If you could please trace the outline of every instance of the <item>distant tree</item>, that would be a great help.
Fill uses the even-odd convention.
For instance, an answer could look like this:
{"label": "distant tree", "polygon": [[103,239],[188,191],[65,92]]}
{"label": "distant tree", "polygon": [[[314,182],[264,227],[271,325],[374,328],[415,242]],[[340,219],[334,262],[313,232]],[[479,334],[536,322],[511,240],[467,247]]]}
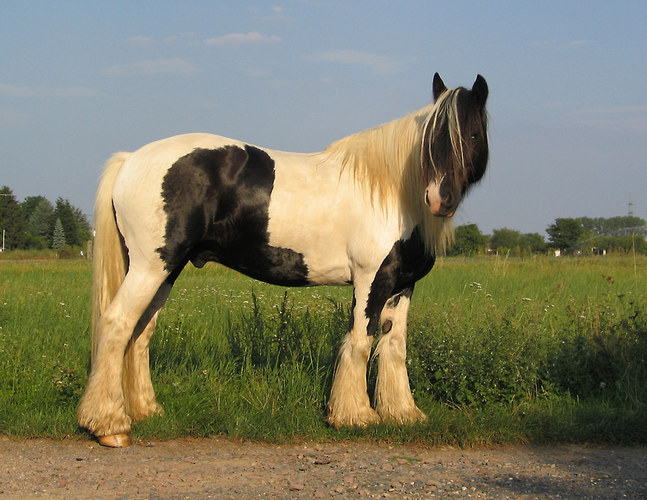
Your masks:
{"label": "distant tree", "polygon": [[37,198],[42,198],[39,202],[33,209],[27,220],[29,229],[32,236],[33,246],[40,248],[46,248],[51,246],[52,235],[56,218],[53,205],[46,199],[42,197]]}
{"label": "distant tree", "polygon": [[77,241],[79,241],[79,245],[83,246],[87,241],[92,239],[92,227],[86,216],[82,211],[82,210],[76,207],[73,207],[73,212],[76,220],[77,228]]}
{"label": "distant tree", "polygon": [[543,236],[538,233],[526,233],[521,235],[520,240],[520,244],[521,248],[534,254],[538,253],[542,253],[546,252],[547,248],[547,244]]}
{"label": "distant tree", "polygon": [[45,201],[49,203],[44,196],[39,195],[37,196],[29,196],[25,197],[25,198],[21,204],[21,206],[25,220],[28,221],[36,207],[42,202]]}
{"label": "distant tree", "polygon": [[0,190],[0,245],[2,240],[2,231],[5,231],[5,249],[12,249],[23,248],[26,240],[26,225],[21,207],[14,195],[11,189],[7,186],[3,186]]}
{"label": "distant tree", "polygon": [[68,199],[63,199],[59,197],[56,202],[55,212],[56,217],[60,218],[65,232],[67,244],[71,246],[84,246],[87,241],[91,238],[91,227],[86,217],[81,210],[71,204]]}
{"label": "distant tree", "polygon": [[582,217],[578,219],[584,230],[590,232],[595,236],[621,236],[624,234],[638,234],[643,236],[647,235],[647,223],[641,218],[633,216],[617,216],[609,218],[596,218]]}
{"label": "distant tree", "polygon": [[494,229],[490,242],[492,249],[496,252],[513,250],[520,246],[521,240],[521,233],[518,231],[506,228],[499,229]]}
{"label": "distant tree", "polygon": [[66,240],[65,233],[61,219],[57,218],[54,226],[52,242],[52,249],[56,250],[60,250],[62,248],[66,245]]}
{"label": "distant tree", "polygon": [[571,218],[557,218],[555,222],[548,227],[546,231],[549,236],[550,246],[565,251],[575,248],[580,240],[580,238],[584,232],[584,230],[579,220]]}
{"label": "distant tree", "polygon": [[613,238],[610,244],[611,250],[620,251],[623,253],[630,254],[635,250],[636,253],[643,254],[647,254],[647,240],[643,236],[636,234],[632,235],[625,235]]}
{"label": "distant tree", "polygon": [[79,245],[80,243],[77,239],[77,234],[78,230],[76,218],[73,207],[69,201],[60,197],[56,200],[55,209],[56,218],[59,219],[62,225],[65,235],[66,243],[71,246]]}
{"label": "distant tree", "polygon": [[476,224],[469,224],[458,226],[455,231],[455,242],[449,252],[450,255],[460,255],[471,256],[483,252],[488,239],[487,236],[483,235]]}

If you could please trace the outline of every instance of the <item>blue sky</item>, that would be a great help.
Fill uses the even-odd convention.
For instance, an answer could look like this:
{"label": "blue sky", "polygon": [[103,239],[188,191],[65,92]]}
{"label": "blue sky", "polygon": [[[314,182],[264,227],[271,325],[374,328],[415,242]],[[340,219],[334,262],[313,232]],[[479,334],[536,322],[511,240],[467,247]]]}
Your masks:
{"label": "blue sky", "polygon": [[558,217],[609,217],[626,214],[631,199],[636,215],[647,219],[647,1],[440,2],[436,1],[202,1],[128,1],[55,1],[4,2],[0,19],[0,185],[9,185],[21,201],[26,195],[63,196],[90,215],[101,166],[113,151],[135,149],[151,141],[184,132],[212,132],[272,148],[304,152],[321,150],[333,140],[402,116],[430,102],[432,76],[437,70],[449,86],[471,86],[478,72],[488,80],[491,158],[487,175],[458,210],[455,224],[476,223],[484,233],[503,227],[541,234]]}

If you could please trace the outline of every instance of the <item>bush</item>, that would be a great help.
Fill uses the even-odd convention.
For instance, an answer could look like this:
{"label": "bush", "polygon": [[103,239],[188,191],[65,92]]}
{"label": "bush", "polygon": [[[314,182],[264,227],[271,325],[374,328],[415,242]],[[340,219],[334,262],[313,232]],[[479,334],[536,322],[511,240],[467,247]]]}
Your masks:
{"label": "bush", "polygon": [[449,324],[435,328],[427,334],[415,329],[410,335],[409,346],[412,385],[419,391],[425,391],[438,401],[451,403],[458,406],[470,406],[483,407],[490,404],[509,403],[517,404],[543,393],[543,384],[540,378],[541,357],[541,345],[531,332],[519,330],[504,316],[495,321],[478,325],[468,331],[461,331]]}
{"label": "bush", "polygon": [[554,346],[546,358],[544,377],[558,389],[580,398],[599,397],[615,399],[625,403],[635,403],[647,401],[647,322],[647,312],[644,307],[631,302],[622,315],[617,315],[614,309],[603,305],[595,308],[596,315],[587,317],[582,311],[571,311],[571,321],[570,328],[572,336],[564,338],[560,345]]}
{"label": "bush", "polygon": [[57,254],[60,259],[71,259],[76,258],[80,256],[80,251],[73,247],[67,245],[57,250]]}

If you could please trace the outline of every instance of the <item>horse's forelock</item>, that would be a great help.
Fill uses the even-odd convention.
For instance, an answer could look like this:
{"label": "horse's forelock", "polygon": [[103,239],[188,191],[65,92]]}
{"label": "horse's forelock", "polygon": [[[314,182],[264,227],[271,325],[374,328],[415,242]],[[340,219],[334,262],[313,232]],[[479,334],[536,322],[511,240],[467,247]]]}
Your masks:
{"label": "horse's forelock", "polygon": [[[463,137],[468,129],[476,128],[480,129],[481,133],[486,134],[486,121],[485,110],[470,101],[470,91],[460,87],[444,92],[437,100],[425,124],[423,136],[423,146],[421,150],[421,164],[424,180],[428,183],[434,180],[438,182],[442,179],[452,178],[456,184],[464,183],[470,176],[469,170],[471,166],[469,162],[472,155],[468,139]],[[476,124],[469,123],[474,120]]]}
{"label": "horse's forelock", "polygon": [[460,123],[457,106],[458,88],[444,92],[437,100],[429,116],[425,125],[423,140],[423,147],[421,153],[423,157],[421,161],[424,172],[425,181],[438,180],[445,177],[453,169],[451,167],[464,165],[464,156],[460,136]]}

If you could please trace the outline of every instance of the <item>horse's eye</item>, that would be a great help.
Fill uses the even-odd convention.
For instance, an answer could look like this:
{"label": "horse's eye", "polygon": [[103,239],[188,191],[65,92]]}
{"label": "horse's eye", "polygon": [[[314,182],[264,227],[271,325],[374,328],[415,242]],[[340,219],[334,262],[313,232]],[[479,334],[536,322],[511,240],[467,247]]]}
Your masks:
{"label": "horse's eye", "polygon": [[479,136],[478,133],[474,133],[470,135],[470,139],[474,141],[478,139]]}

